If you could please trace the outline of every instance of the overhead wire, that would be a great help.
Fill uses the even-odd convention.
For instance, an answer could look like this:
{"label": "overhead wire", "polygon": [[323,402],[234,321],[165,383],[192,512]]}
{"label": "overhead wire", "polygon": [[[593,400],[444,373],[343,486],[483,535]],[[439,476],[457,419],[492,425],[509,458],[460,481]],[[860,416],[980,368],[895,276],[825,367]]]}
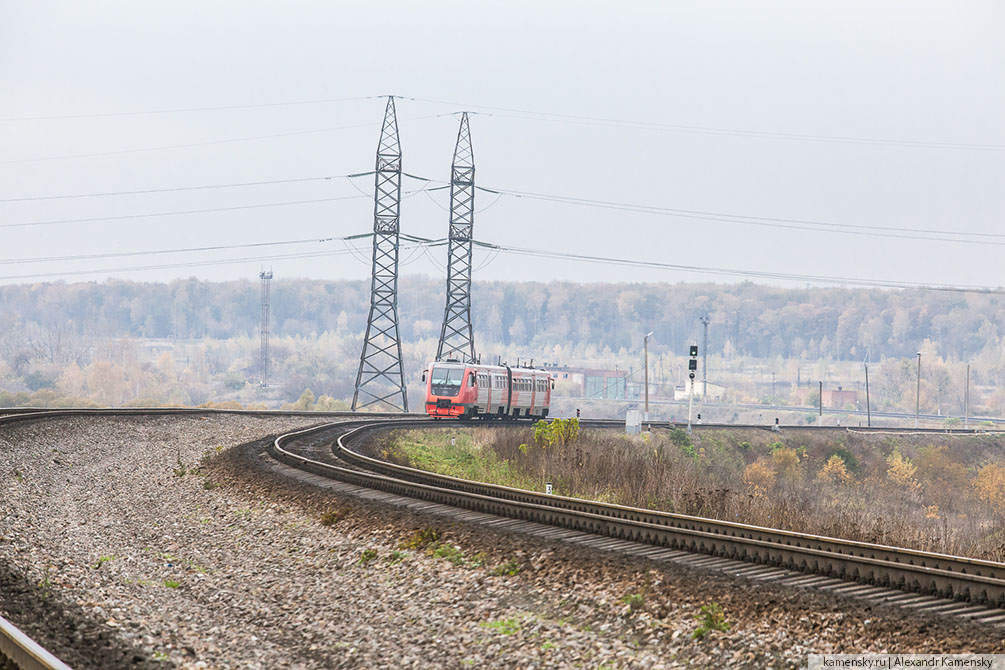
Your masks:
{"label": "overhead wire", "polygon": [[[699,220],[706,220],[763,227],[808,231],[833,232],[853,235],[987,245],[1005,245],[1005,235],[993,233],[902,228],[886,226],[873,226],[747,215],[740,215],[618,202],[503,189],[483,189],[489,192],[496,192],[516,197],[601,208]],[[987,239],[961,239],[948,236],[978,237]],[[923,234],[904,234],[883,231],[897,231]],[[947,237],[934,237],[930,235],[943,235]]]}
{"label": "overhead wire", "polygon": [[[816,232],[834,232],[854,235],[930,241],[1005,246],[1005,234],[925,228],[915,228],[827,222],[816,220],[727,213],[604,200],[500,188],[476,186],[476,190],[495,195],[497,200],[477,211],[483,211],[495,204],[504,196],[623,211],[754,226]],[[359,177],[373,175],[374,171],[349,174],[261,181],[189,186],[87,194],[72,194],[36,197],[31,199],[69,198],[198,190],[341,179],[345,179],[360,195],[355,195],[221,207],[109,216],[7,223],[0,224],[0,228],[15,228],[136,219],[141,218],[210,213],[311,204],[372,197],[371,193],[360,188],[353,180]],[[439,208],[450,211],[432,197],[431,192],[448,189],[450,182],[403,173],[405,177],[423,182],[421,188],[401,192],[407,198],[423,192]],[[14,198],[0,201],[7,202],[30,199]]]}
{"label": "overhead wire", "polygon": [[[368,193],[360,189],[353,184],[354,188],[360,191],[360,195],[351,195],[322,198],[239,205],[225,207],[196,209],[109,216],[93,217],[10,223],[0,223],[0,228],[8,228],[31,227],[124,220],[223,212],[324,203],[373,197],[372,193]],[[421,191],[422,189],[401,191],[406,198]]]}
{"label": "overhead wire", "polygon": [[[323,251],[238,258],[182,262],[178,263],[97,269],[15,275],[0,276],[0,281],[47,278],[55,277],[88,275],[155,270],[188,268],[243,263],[318,258],[345,255],[351,252],[336,249]],[[404,245],[404,249],[412,249],[411,245]]]}
{"label": "overhead wire", "polygon": [[[873,226],[819,221],[815,220],[733,214],[702,210],[696,210],[620,202],[500,188],[474,186],[477,190],[492,194],[600,208],[677,217],[700,220],[707,220],[767,227],[808,231],[831,232],[892,238],[977,244],[1005,245],[1005,234],[886,226]],[[405,173],[404,176],[425,181],[441,181]],[[955,239],[949,236],[973,237],[986,239]],[[946,237],[933,237],[929,235],[941,235]],[[921,233],[917,234],[902,234],[898,233]],[[988,241],[997,239],[1002,241]]]}
{"label": "overhead wire", "polygon": [[[444,105],[474,113],[486,114],[477,110],[490,110],[493,116],[530,120],[560,122],[662,131],[820,142],[832,142],[925,148],[1000,151],[1005,149],[1005,144],[908,140],[904,139],[804,133],[682,124],[573,114],[511,107],[466,103],[418,97],[394,95],[393,97],[427,104]],[[341,98],[327,98],[264,103],[141,110],[54,115],[44,115],[0,118],[0,122],[58,120],[119,117],[236,110],[329,104],[387,98],[385,94]],[[436,117],[454,115],[459,112],[437,114]]]}
{"label": "overhead wire", "polygon": [[415,101],[466,109],[480,110],[491,110],[493,116],[515,118],[527,120],[557,122],[585,125],[686,133],[750,137],[754,138],[892,146],[914,148],[995,151],[1005,150],[1005,144],[991,144],[962,142],[922,141],[869,137],[800,133],[717,127],[632,120],[550,112],[422,98],[411,98]]}
{"label": "overhead wire", "polygon": [[722,268],[630,259],[515,247],[488,243],[475,240],[474,244],[487,248],[497,249],[503,253],[636,267],[756,278],[811,282],[881,288],[914,289],[937,291],[1005,294],[1005,288],[965,284],[955,285],[934,285],[929,283],[892,280],[880,280],[820,275]]}
{"label": "overhead wire", "polygon": [[[0,165],[31,163],[58,160],[113,156],[167,150],[183,149],[234,143],[316,134],[361,128],[374,128],[374,123],[361,123],[348,125],[261,135],[168,145],[134,148],[110,151],[96,152],[4,160],[0,161]],[[426,116],[398,119],[399,124],[436,118],[435,114]]]}
{"label": "overhead wire", "polygon": [[147,110],[139,110],[120,112],[102,112],[79,114],[46,115],[0,118],[0,122],[57,120],[123,117],[127,116],[158,115],[180,113],[189,113],[209,111],[223,111],[281,107],[326,104],[374,99],[387,96],[375,96],[371,95],[342,98],[333,98],[266,103],[212,106]]}
{"label": "overhead wire", "polygon": [[200,185],[131,190],[39,196],[8,198],[0,198],[0,203],[88,198],[130,195],[222,189],[268,185],[299,183],[330,180],[342,178],[351,178],[374,174],[374,171],[341,175],[332,175],[243,182],[233,182],[220,184]]}
{"label": "overhead wire", "polygon": [[[1005,294],[1005,288],[967,284],[951,285],[937,285],[921,282],[751,270],[693,265],[528,248],[473,240],[475,246],[493,255],[478,267],[483,267],[503,253],[508,254],[582,262],[740,277],[869,287],[952,292]],[[176,253],[188,253],[220,250],[342,241],[346,249],[226,259],[218,259],[167,264],[142,265],[113,268],[0,276],[0,280],[13,280],[196,267],[251,262],[303,259],[350,254],[358,258],[361,252],[347,242],[372,237],[372,232],[340,237],[320,238],[174,249],[26,259],[0,259],[0,265],[21,262],[48,262]],[[445,271],[445,266],[432,254],[431,249],[448,244],[448,238],[433,239],[401,233],[399,251],[411,251],[406,258],[406,265],[418,253],[423,253],[438,270]]]}
{"label": "overhead wire", "polygon": [[371,197],[373,196],[367,193],[365,196],[353,195],[311,199],[222,207],[122,215],[26,222],[0,224],[0,228],[7,228],[30,227],[126,220],[195,214],[224,212],[322,203]]}
{"label": "overhead wire", "polygon": [[266,242],[206,246],[170,249],[162,249],[141,251],[111,252],[92,254],[80,254],[60,256],[0,259],[0,265],[28,263],[62,262],[88,260],[183,253],[194,253],[214,251],[284,246],[314,243],[321,243],[349,239],[345,238],[326,237],[328,238],[311,238]]}

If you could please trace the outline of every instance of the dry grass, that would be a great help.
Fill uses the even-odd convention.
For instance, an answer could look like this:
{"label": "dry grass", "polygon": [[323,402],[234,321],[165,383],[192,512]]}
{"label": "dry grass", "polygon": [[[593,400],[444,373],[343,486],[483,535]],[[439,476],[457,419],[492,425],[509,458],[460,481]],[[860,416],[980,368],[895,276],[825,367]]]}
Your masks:
{"label": "dry grass", "polygon": [[[693,442],[681,431],[628,436],[615,431],[584,430],[573,444],[544,446],[535,443],[532,427],[493,430],[473,429],[470,441],[498,467],[480,468],[483,480],[544,490],[544,483],[551,480],[557,494],[824,535],[1001,561],[1005,561],[1005,439],[1000,435],[965,436],[933,435],[822,434],[795,429],[777,433],[759,430],[726,429],[696,431]],[[407,441],[423,443],[427,439],[411,431]],[[394,449],[399,461],[408,462],[408,453]]]}

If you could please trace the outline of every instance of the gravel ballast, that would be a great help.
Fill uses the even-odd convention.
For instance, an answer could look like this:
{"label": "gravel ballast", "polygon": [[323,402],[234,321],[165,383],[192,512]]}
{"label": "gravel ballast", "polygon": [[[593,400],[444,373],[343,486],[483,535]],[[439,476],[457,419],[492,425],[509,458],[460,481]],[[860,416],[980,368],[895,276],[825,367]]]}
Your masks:
{"label": "gravel ballast", "polygon": [[[262,456],[268,436],[320,422],[316,419],[219,415],[207,417],[76,418],[0,426],[0,468],[3,516],[0,528],[0,612],[75,668],[608,667],[801,667],[809,653],[853,652],[1005,653],[1001,630],[942,617],[924,616],[818,593],[730,579],[717,574],[625,558],[416,513],[310,487],[278,475]],[[721,604],[730,628],[693,639],[700,607],[714,601]]]}

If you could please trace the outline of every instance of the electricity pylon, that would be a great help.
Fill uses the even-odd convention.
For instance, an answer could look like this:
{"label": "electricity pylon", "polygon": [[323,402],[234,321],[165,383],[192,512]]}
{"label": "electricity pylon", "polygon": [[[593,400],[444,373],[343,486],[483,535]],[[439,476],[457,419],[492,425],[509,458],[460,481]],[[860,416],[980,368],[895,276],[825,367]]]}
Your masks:
{"label": "electricity pylon", "polygon": [[[407,413],[408,409],[398,325],[397,300],[401,171],[401,153],[393,98],[389,96],[376,157],[375,198],[371,297],[369,314],[352,405],[353,411],[372,404],[383,403]],[[400,406],[393,401],[400,393]]]}
{"label": "electricity pylon", "polygon": [[452,163],[450,216],[446,305],[436,359],[454,359],[470,362],[475,362],[475,354],[471,316],[472,234],[474,215],[474,178],[475,170],[467,112],[462,114]]}

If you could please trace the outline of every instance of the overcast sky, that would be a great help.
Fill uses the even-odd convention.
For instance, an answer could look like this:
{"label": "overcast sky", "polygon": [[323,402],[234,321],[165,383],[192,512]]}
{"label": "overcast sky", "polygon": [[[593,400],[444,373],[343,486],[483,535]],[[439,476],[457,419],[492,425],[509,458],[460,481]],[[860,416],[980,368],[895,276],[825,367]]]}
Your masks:
{"label": "overcast sky", "polygon": [[[0,281],[207,278],[253,278],[266,266],[278,277],[368,278],[369,240],[356,241],[357,257],[340,241],[102,258],[84,256],[345,237],[371,231],[373,176],[88,198],[17,199],[339,176],[371,170],[387,93],[396,95],[405,171],[431,179],[447,180],[460,110],[480,112],[470,118],[479,186],[617,204],[613,207],[478,192],[475,238],[506,246],[729,270],[978,286],[1005,285],[1005,13],[1000,2],[897,1],[575,2],[148,2],[0,2]],[[739,281],[745,277],[477,252],[475,279],[642,281]],[[447,233],[447,190],[414,192],[428,183],[405,179],[401,232],[438,239]],[[446,249],[403,249],[403,272],[441,276]],[[66,256],[59,263],[26,260]],[[223,211],[143,216],[212,209]]]}

